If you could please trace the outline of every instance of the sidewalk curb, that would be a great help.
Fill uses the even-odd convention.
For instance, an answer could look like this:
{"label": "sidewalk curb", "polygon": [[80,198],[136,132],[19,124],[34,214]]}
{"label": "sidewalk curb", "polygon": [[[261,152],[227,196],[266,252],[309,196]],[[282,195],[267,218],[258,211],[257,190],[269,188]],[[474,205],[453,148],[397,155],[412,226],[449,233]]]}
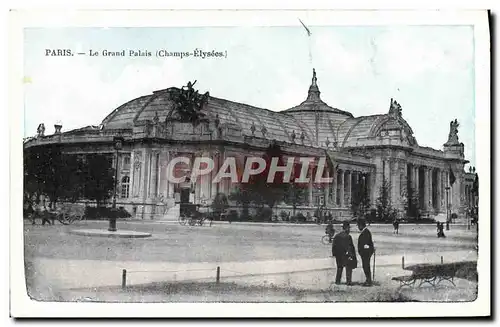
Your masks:
{"label": "sidewalk curb", "polygon": [[[213,221],[211,226],[218,225],[235,225],[258,226],[285,226],[308,227],[320,227],[328,225],[326,224],[307,224],[285,223],[276,223],[254,222],[234,222],[230,223],[226,221]],[[128,219],[122,219],[117,221],[120,222],[144,223],[161,224],[172,224],[174,225],[179,224],[178,221],[166,220],[150,220]],[[418,224],[414,223],[410,224],[402,223],[404,224],[400,224],[400,228],[403,226],[436,226],[432,223],[426,223]],[[381,226],[392,226],[391,223],[384,224],[380,223],[367,225],[368,227],[372,226],[376,227]],[[466,227],[468,224],[450,224],[450,227]],[[107,222],[107,220],[85,220],[91,222]],[[335,223],[334,226],[340,226],[340,223]]]}

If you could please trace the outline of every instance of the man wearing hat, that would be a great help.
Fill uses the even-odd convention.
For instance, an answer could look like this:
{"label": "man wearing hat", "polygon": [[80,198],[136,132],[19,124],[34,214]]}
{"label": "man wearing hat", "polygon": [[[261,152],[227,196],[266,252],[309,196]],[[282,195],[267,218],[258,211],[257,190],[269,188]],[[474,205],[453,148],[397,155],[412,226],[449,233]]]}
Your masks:
{"label": "man wearing hat", "polygon": [[367,286],[371,286],[372,282],[370,264],[370,260],[375,250],[373,244],[371,232],[367,229],[366,225],[366,221],[363,219],[359,219],[357,222],[358,227],[361,232],[358,239],[358,253],[360,254],[362,261],[362,265],[366,278],[366,282],[362,285]]}
{"label": "man wearing hat", "polygon": [[332,243],[332,253],[336,260],[337,270],[335,283],[339,285],[342,277],[343,268],[346,267],[346,281],[347,285],[352,285],[352,270],[357,267],[357,260],[353,243],[352,237],[349,235],[350,231],[350,225],[348,221],[342,223],[342,231],[334,236]]}

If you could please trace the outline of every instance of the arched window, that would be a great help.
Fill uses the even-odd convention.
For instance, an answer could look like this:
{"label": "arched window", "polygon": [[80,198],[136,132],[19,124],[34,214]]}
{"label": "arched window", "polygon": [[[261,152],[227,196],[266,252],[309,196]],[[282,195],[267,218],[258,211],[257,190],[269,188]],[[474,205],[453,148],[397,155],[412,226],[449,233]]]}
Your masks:
{"label": "arched window", "polygon": [[128,198],[129,196],[129,192],[130,180],[129,176],[124,176],[121,181],[121,198]]}

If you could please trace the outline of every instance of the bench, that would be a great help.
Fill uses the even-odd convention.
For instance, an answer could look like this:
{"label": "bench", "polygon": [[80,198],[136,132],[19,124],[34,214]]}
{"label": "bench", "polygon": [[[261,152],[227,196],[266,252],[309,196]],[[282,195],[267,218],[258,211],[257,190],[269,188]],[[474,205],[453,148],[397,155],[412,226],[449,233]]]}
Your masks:
{"label": "bench", "polygon": [[456,287],[454,280],[458,271],[476,264],[475,262],[455,262],[457,263],[439,264],[419,264],[406,267],[405,270],[413,271],[411,275],[407,275],[394,277],[391,279],[400,282],[400,288],[405,286],[412,287],[419,281],[418,288],[424,284],[429,284],[435,288],[440,282],[447,281]]}

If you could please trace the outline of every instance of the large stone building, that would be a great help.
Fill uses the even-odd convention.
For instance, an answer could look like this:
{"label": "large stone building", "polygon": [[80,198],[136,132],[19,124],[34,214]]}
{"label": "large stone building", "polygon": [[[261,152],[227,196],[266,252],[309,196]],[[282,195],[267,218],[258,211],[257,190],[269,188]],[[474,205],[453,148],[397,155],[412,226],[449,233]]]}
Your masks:
{"label": "large stone building", "polygon": [[[186,89],[168,88],[132,100],[117,108],[106,117],[99,126],[90,126],[62,133],[58,124],[53,135],[45,135],[44,128],[39,128],[38,135],[25,141],[24,148],[63,143],[65,151],[72,153],[104,153],[115,154],[114,137],[123,137],[123,146],[118,152],[118,203],[142,219],[159,219],[175,205],[179,186],[168,182],[165,172],[166,165],[174,156],[210,156],[218,166],[227,157],[261,156],[271,142],[276,142],[288,156],[329,156],[333,167],[333,183],[320,188],[309,185],[305,208],[315,208],[319,202],[323,203],[337,216],[348,216],[353,185],[361,173],[365,179],[373,205],[384,179],[391,183],[391,203],[402,212],[408,187],[418,190],[420,206],[424,213],[432,215],[445,212],[447,192],[451,211],[461,216],[474,202],[471,190],[475,174],[465,172],[464,144],[458,140],[458,122],[451,121],[449,137],[440,150],[419,146],[411,128],[403,117],[402,107],[391,98],[387,113],[357,117],[346,111],[331,107],[321,100],[316,74],[314,73],[305,101],[295,107],[278,112],[218,98],[204,94],[200,103],[204,118],[195,126],[184,117],[175,99]],[[193,183],[194,193],[192,200],[197,203],[211,200],[219,192],[229,194],[235,186],[228,179],[218,183],[212,183],[212,175],[205,175]]]}

